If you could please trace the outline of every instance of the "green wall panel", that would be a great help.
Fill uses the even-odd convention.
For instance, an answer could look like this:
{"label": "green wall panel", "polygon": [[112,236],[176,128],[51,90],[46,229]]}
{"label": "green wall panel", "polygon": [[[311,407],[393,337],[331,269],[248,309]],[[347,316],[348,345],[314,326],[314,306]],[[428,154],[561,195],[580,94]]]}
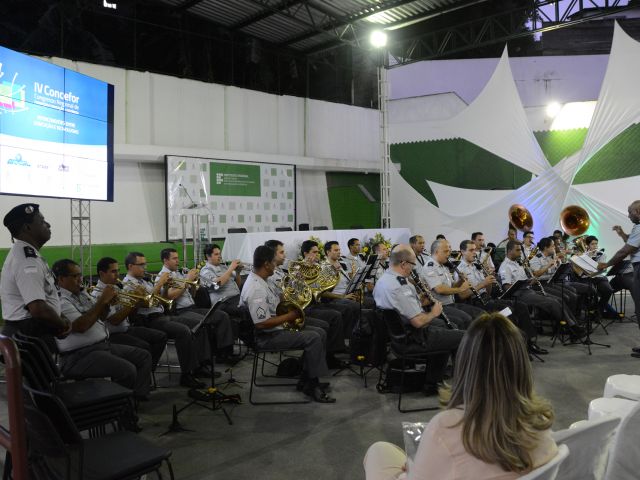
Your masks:
{"label": "green wall panel", "polygon": [[393,163],[400,164],[400,174],[409,184],[437,207],[436,198],[425,180],[429,180],[446,185],[461,188],[489,190],[516,189],[531,180],[531,174],[522,168],[518,167],[474,144],[463,139],[448,139],[431,141],[397,144],[391,145],[391,158]]}
{"label": "green wall panel", "polygon": [[[339,172],[327,172],[326,176],[332,221],[334,229],[347,229],[354,225],[360,225],[366,228],[380,228],[380,190],[379,186],[380,178],[378,174],[370,174]],[[358,185],[362,185],[376,201],[371,202],[363,193]]]}
{"label": "green wall panel", "polygon": [[563,158],[567,157],[577,152],[582,148],[588,129],[586,128],[556,131],[545,131],[533,132],[542,150],[550,164],[553,166],[560,162]]}
{"label": "green wall panel", "polygon": [[636,124],[629,127],[598,151],[580,170],[577,174],[574,180],[573,184],[579,184],[610,180],[640,175],[640,125]]}

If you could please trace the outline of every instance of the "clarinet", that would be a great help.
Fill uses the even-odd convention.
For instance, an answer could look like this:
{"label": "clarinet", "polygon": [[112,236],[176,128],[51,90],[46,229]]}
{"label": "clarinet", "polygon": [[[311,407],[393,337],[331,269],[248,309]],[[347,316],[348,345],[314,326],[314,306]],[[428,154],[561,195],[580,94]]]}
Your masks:
{"label": "clarinet", "polygon": [[[413,269],[411,272],[411,277],[417,290],[420,295],[426,296],[429,301],[433,304],[435,304],[436,300],[433,296],[429,288],[425,286],[417,273]],[[448,318],[443,308],[441,315],[447,327],[452,330],[458,330],[457,326]]]}
{"label": "clarinet", "polygon": [[[475,298],[479,300],[483,306],[486,306],[487,304],[486,300],[480,294],[475,287],[469,284],[470,289]],[[465,276],[457,267],[454,263],[449,261],[444,264],[454,270],[460,277],[463,281],[467,280]]]}
{"label": "clarinet", "polygon": [[523,256],[518,263],[523,267],[528,278],[533,279],[535,283],[539,288],[541,293],[545,296],[547,296],[547,294],[543,287],[542,283],[540,281],[532,272],[530,267],[528,258],[525,256],[523,251]]}
{"label": "clarinet", "polygon": [[[490,274],[482,263],[481,263],[478,258],[478,261],[474,262],[475,267],[482,272],[485,278],[489,276]],[[499,295],[503,295],[504,291],[500,283],[496,278],[492,283],[496,288],[498,292]]]}

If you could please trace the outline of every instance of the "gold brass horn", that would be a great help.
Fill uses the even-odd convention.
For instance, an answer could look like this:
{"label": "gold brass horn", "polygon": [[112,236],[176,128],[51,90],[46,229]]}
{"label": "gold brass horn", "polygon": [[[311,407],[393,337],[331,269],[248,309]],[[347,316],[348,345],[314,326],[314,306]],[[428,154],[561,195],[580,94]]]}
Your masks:
{"label": "gold brass horn", "polygon": [[518,230],[524,232],[530,232],[533,228],[533,218],[531,213],[523,205],[519,204],[513,204],[508,211],[508,218],[511,225]]}
{"label": "gold brass horn", "polygon": [[563,209],[560,215],[560,224],[563,231],[570,236],[579,236],[583,234],[588,230],[590,223],[589,215],[585,209],[576,205],[570,205]]}

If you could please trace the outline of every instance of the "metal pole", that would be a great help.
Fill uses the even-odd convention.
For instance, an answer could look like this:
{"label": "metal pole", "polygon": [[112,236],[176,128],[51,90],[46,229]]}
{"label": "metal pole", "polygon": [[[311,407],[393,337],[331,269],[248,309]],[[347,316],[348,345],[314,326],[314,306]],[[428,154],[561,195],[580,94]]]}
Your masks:
{"label": "metal pole", "polygon": [[182,251],[183,265],[185,267],[187,267],[187,255],[188,251],[187,246],[187,217],[185,214],[181,214],[181,221],[182,237],[183,253]]}
{"label": "metal pole", "polygon": [[380,176],[381,212],[381,228],[391,228],[391,168],[393,168],[390,156],[390,147],[388,139],[388,91],[387,70],[385,67],[385,59],[386,51],[382,52],[383,57],[378,68],[378,104],[380,115],[380,157],[381,161]]}

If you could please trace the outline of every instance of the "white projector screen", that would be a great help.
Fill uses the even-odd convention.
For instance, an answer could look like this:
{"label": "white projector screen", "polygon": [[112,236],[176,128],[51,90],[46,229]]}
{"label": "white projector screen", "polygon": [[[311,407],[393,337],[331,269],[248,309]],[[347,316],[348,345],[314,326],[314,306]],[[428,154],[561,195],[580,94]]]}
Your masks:
{"label": "white projector screen", "polygon": [[201,240],[226,236],[229,228],[246,228],[248,232],[261,232],[274,231],[279,227],[290,227],[295,230],[296,221],[295,166],[291,165],[234,161],[195,157],[173,156],[165,156],[166,175],[167,241],[176,241],[184,237],[192,239],[197,234]]}

